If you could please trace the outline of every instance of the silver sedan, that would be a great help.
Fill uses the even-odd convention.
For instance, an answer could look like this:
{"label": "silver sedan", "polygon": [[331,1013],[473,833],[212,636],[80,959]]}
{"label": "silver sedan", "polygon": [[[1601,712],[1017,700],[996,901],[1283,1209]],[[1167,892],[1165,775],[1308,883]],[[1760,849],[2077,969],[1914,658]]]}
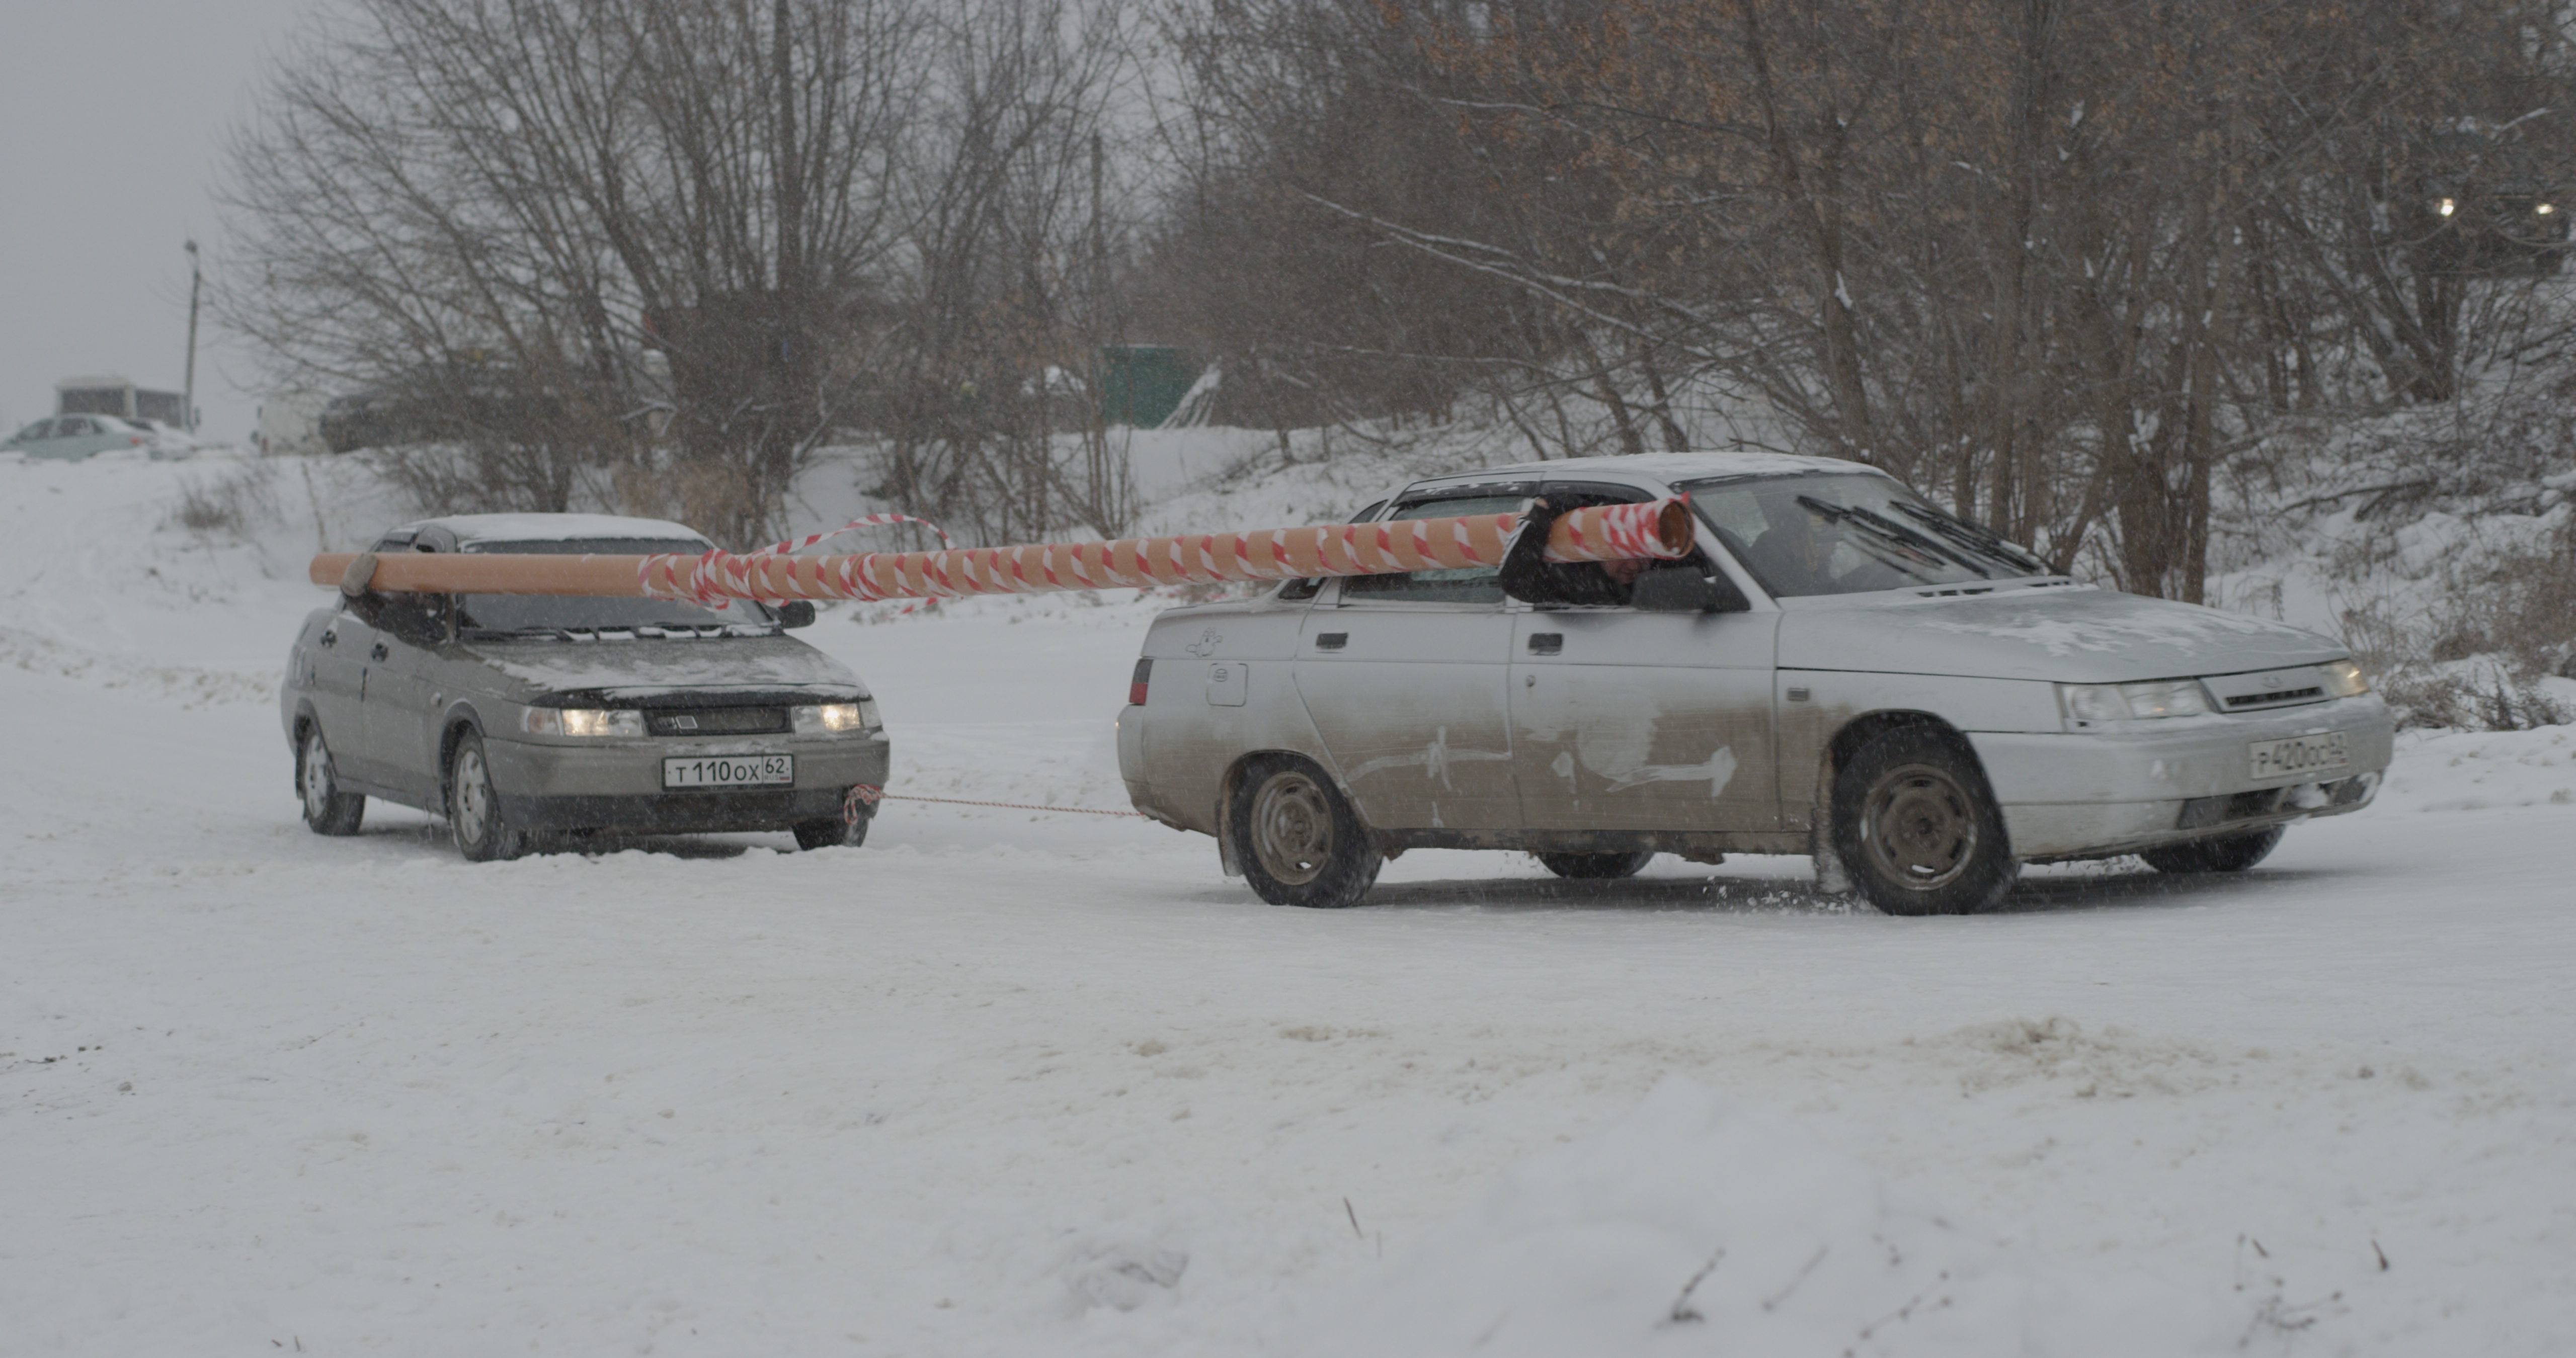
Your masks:
{"label": "silver sedan", "polygon": [[1556,509],[1690,493],[1699,531],[1694,556],[1604,585],[1599,565],[1548,566],[1562,581],[1479,569],[1294,582],[1254,599],[1170,611],[1151,627],[1118,731],[1121,768],[1137,809],[1171,826],[1216,836],[1223,864],[1272,902],[1337,907],[1362,899],[1384,859],[1418,846],[1524,850],[1567,877],[1627,876],[1661,851],[1712,863],[1728,852],[1812,855],[1820,880],[1898,914],[1972,912],[1998,903],[2025,863],[2137,854],[2164,872],[2242,871],[2271,851],[2287,825],[2368,805],[2391,755],[2392,718],[2340,642],[2270,621],[2080,584],[1869,467],[1837,460],[1749,454],[1668,454],[1548,463],[1421,480],[1362,513],[1364,521],[1510,511],[1544,498]]}
{"label": "silver sedan", "polygon": [[[371,796],[445,815],[459,851],[474,860],[515,857],[543,837],[574,838],[598,832],[791,831],[805,848],[862,843],[870,809],[851,789],[884,783],[890,749],[873,697],[853,672],[785,631],[813,621],[811,604],[737,604],[725,614],[667,600],[367,593],[309,615],[290,650],[281,710],[306,821],[319,834],[354,834]],[[378,554],[413,551],[638,554],[706,551],[706,539],[674,523],[590,515],[482,515],[427,520],[391,530],[371,549]]]}

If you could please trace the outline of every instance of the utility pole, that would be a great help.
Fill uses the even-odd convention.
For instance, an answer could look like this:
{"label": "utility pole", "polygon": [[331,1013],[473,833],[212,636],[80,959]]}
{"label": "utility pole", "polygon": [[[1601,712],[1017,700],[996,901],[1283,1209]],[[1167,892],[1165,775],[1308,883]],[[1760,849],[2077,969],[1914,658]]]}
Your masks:
{"label": "utility pole", "polygon": [[183,399],[183,423],[192,434],[198,426],[197,409],[194,399],[194,372],[196,359],[201,281],[198,243],[192,238],[185,241],[185,249],[190,261],[191,273],[190,305]]}

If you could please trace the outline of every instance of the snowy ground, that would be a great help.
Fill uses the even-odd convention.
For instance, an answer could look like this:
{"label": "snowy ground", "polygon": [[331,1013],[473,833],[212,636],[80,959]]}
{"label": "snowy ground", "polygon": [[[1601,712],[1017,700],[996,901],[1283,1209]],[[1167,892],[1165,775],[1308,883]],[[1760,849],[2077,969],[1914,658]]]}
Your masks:
{"label": "snowy ground", "polygon": [[[2128,865],[2036,875],[2000,917],[1891,920],[1810,893],[1802,861],[1764,858],[1577,888],[1502,855],[1410,853],[1362,910],[1270,910],[1217,872],[1212,843],[1132,820],[893,803],[864,849],[796,854],[784,837],[734,836],[470,867],[425,817],[373,807],[362,838],[322,840],[298,824],[272,684],[297,618],[325,596],[301,583],[302,553],[375,526],[334,466],[277,468],[273,513],[246,542],[166,526],[183,480],[208,485],[226,463],[0,465],[0,690],[14,714],[0,792],[0,1353],[979,1353],[2548,1354],[2576,1342],[2576,1065],[2571,1065],[2576,731],[2412,738],[2372,812],[2295,830],[2272,862],[2236,881],[2165,880]],[[1150,602],[1055,597],[858,624],[846,611],[806,633],[869,677],[895,730],[898,791],[1119,807],[1109,730]]]}

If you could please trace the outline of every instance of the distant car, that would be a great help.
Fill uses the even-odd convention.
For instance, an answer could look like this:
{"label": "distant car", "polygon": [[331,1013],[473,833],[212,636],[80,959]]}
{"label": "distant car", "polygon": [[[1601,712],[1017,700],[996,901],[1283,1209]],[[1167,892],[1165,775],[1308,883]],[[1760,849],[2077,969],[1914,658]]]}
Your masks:
{"label": "distant car", "polygon": [[398,401],[378,392],[357,392],[333,398],[323,408],[317,419],[318,434],[331,453],[339,454],[359,449],[409,441],[411,436]]}
{"label": "distant car", "polygon": [[[863,843],[870,809],[851,789],[885,782],[889,747],[872,694],[853,672],[785,631],[812,622],[812,604],[736,604],[724,612],[652,599],[370,593],[309,615],[290,650],[281,707],[306,823],[327,836],[356,833],[369,795],[446,816],[456,847],[472,861],[514,857],[542,840],[595,832],[791,831],[804,848]],[[464,515],[407,524],[382,535],[373,552],[698,554],[711,544],[680,524],[605,515]]]}
{"label": "distant car", "polygon": [[181,460],[195,456],[206,445],[194,433],[161,420],[127,417],[124,422],[144,432],[148,437],[147,447],[153,461]]}
{"label": "distant car", "polygon": [[94,414],[61,415],[34,422],[0,444],[0,450],[16,450],[36,459],[81,460],[105,451],[127,448],[154,448],[157,436],[148,429],[118,417]]}
{"label": "distant car", "polygon": [[1217,836],[1224,865],[1272,903],[1341,907],[1364,897],[1383,858],[1417,847],[1527,850],[1563,877],[1626,877],[1661,851],[1710,862],[1723,853],[1813,854],[1821,881],[1849,883],[1890,914],[1977,912],[2000,901],[2024,864],[2138,853],[2160,871],[2241,871],[2267,855],[2290,822],[2359,810],[2371,800],[2392,754],[2392,718],[2340,642],[2268,621],[2078,584],[1864,464],[1767,455],[1665,454],[1535,464],[1419,481],[1361,514],[1364,522],[1512,511],[1541,496],[1558,508],[1689,494],[1698,525],[1696,554],[1638,575],[1626,606],[1535,606],[1508,598],[1494,569],[1292,582],[1253,600],[1175,609],[1152,624],[1118,728],[1119,764],[1136,808],[1165,824]]}

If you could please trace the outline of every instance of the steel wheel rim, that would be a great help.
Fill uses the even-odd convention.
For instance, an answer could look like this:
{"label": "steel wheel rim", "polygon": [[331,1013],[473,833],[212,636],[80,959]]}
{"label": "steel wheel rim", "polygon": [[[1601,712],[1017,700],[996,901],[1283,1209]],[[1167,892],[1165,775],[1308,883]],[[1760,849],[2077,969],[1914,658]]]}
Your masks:
{"label": "steel wheel rim", "polygon": [[1262,785],[1253,804],[1250,828],[1254,851],[1264,871],[1282,884],[1294,886],[1310,883],[1323,872],[1332,855],[1335,833],[1333,810],[1327,793],[1311,778],[1300,772],[1278,773]]}
{"label": "steel wheel rim", "polygon": [[328,751],[318,731],[308,732],[305,743],[300,780],[305,809],[309,818],[319,819],[326,813],[331,787],[328,765]]}
{"label": "steel wheel rim", "polygon": [[480,844],[485,837],[489,819],[489,789],[479,749],[469,748],[458,754],[455,779],[455,830],[460,840],[469,844]]}
{"label": "steel wheel rim", "polygon": [[1865,849],[1882,876],[1915,891],[1933,891],[1952,884],[1966,873],[1976,856],[1982,834],[1973,798],[1948,771],[1919,763],[1891,770],[1873,786],[1863,811],[1861,829]]}

